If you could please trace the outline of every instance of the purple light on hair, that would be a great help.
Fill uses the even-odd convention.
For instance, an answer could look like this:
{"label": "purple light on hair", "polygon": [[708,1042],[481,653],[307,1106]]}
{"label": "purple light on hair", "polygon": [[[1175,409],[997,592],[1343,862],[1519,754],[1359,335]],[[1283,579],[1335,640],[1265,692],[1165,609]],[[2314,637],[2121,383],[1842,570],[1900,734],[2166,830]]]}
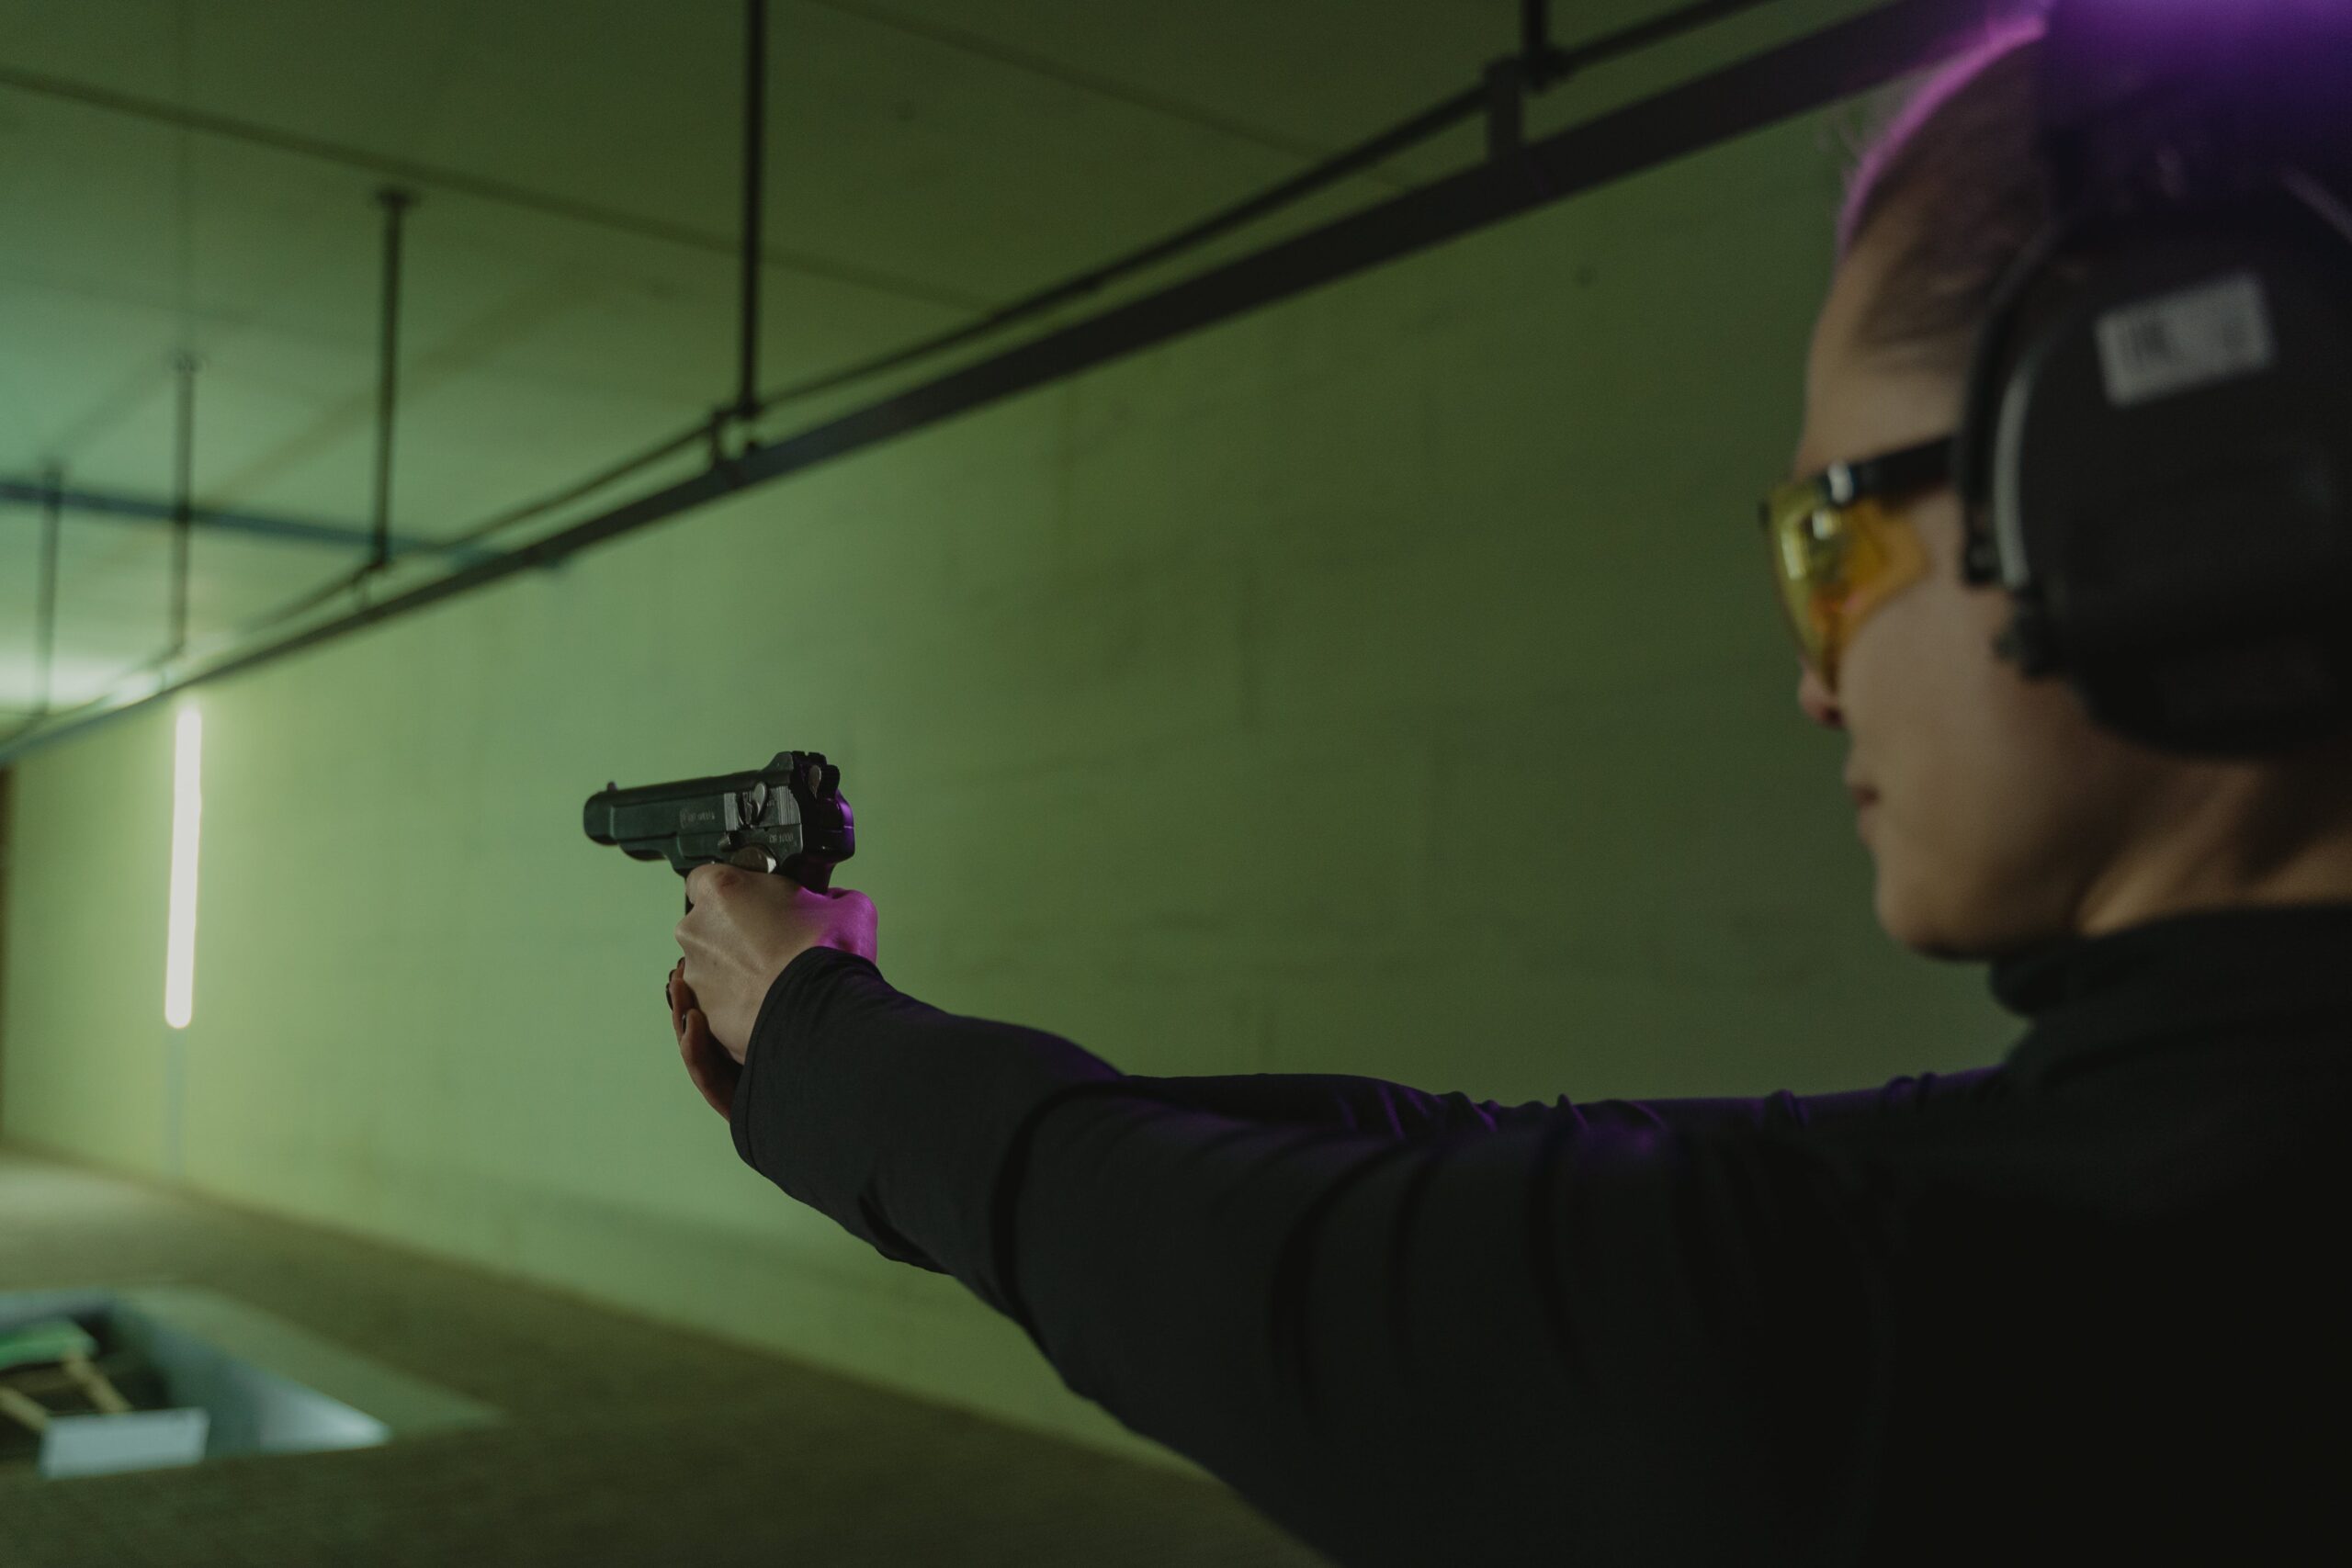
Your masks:
{"label": "purple light on hair", "polygon": [[1944,106],[1993,61],[2025,43],[2040,39],[2046,33],[2046,22],[2039,17],[2004,21],[1987,26],[1980,42],[1939,67],[1880,133],[1851,176],[1837,231],[1836,254],[1840,262],[1851,252],[1864,205],[1894,158]]}

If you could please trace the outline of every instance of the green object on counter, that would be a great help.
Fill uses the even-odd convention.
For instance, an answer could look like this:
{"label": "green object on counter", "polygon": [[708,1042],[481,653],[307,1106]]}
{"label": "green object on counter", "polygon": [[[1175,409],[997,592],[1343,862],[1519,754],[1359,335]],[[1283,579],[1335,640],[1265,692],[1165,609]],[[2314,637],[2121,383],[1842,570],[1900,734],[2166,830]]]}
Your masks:
{"label": "green object on counter", "polygon": [[91,1357],[96,1349],[96,1339],[73,1320],[62,1317],[38,1321],[0,1336],[0,1371],[21,1366],[59,1362],[72,1357]]}

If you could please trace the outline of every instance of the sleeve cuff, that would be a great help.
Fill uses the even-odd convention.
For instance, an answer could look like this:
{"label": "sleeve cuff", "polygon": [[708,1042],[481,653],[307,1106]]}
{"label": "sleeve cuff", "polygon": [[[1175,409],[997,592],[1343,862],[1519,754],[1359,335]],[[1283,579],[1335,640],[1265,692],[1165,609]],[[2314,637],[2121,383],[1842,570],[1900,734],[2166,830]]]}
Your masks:
{"label": "sleeve cuff", "polygon": [[999,1311],[1026,1320],[1011,1287],[1009,1209],[1022,1143],[1042,1111],[1074,1094],[1116,1089],[1125,1079],[1115,1068],[1069,1042],[1035,1029],[949,1014],[894,990],[869,960],[831,948],[813,948],[797,956],[772,986],[754,1024],[729,1119],[739,1156],[788,1195],[819,1210],[892,1259],[952,1274]]}

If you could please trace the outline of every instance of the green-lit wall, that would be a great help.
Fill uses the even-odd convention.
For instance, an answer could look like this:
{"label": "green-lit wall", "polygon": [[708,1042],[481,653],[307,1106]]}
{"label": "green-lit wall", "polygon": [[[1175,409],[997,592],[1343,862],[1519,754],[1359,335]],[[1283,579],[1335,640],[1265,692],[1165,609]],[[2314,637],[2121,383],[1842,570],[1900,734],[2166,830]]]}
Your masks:
{"label": "green-lit wall", "polygon": [[[200,921],[175,1178],[198,1191],[457,1257],[1091,1442],[1156,1452],[1066,1391],[1021,1335],[946,1278],[887,1263],[747,1170],[681,1072],[656,987],[674,958],[675,878],[585,842],[578,808],[596,787],[754,766],[780,748],[818,748],[842,763],[861,851],[842,879],[876,899],[888,977],[935,1006],[1052,1029],[1136,1072],[1354,1071],[1502,1099],[1823,1090],[1993,1061],[2009,1039],[1975,968],[1939,967],[1894,949],[1871,919],[1869,865],[1838,782],[1844,742],[1803,722],[1751,508],[1794,446],[1807,328],[1826,282],[1837,175],[1818,120],[1804,119],[879,449],[200,692],[206,728]],[[20,766],[7,918],[4,1128],[25,1143],[172,1178],[164,967],[173,722],[157,708],[35,754]]]}

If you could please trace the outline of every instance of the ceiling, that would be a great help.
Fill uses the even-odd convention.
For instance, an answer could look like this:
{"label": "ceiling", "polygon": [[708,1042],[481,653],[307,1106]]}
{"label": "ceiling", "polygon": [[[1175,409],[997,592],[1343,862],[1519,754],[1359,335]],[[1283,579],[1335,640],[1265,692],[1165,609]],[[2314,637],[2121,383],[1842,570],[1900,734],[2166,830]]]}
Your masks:
{"label": "ceiling", "polygon": [[[442,540],[687,426],[732,396],[735,349],[743,6],[735,0],[0,0],[0,480],[37,481],[53,464],[72,488],[167,502],[173,492],[175,356],[195,355],[194,491],[198,504],[365,529],[370,512],[382,234],[377,191],[397,182],[421,197],[405,221],[395,530]],[[762,384],[779,387],[956,325],[1238,200],[1461,89],[1516,41],[1515,0],[1193,0],[1183,6],[1056,0],[772,0]],[[167,635],[169,529],[156,523],[66,513],[53,690],[59,706],[94,697],[160,651]],[[357,564],[365,549],[205,530],[193,548],[191,628],[198,640],[238,627]],[[0,731],[34,700],[38,512],[0,503]],[[1228,250],[1460,167],[1480,151],[1475,126],[1361,177]],[[1712,30],[1718,55],[1858,6],[1792,3]],[[1565,42],[1667,9],[1656,0],[1555,6]]]}

